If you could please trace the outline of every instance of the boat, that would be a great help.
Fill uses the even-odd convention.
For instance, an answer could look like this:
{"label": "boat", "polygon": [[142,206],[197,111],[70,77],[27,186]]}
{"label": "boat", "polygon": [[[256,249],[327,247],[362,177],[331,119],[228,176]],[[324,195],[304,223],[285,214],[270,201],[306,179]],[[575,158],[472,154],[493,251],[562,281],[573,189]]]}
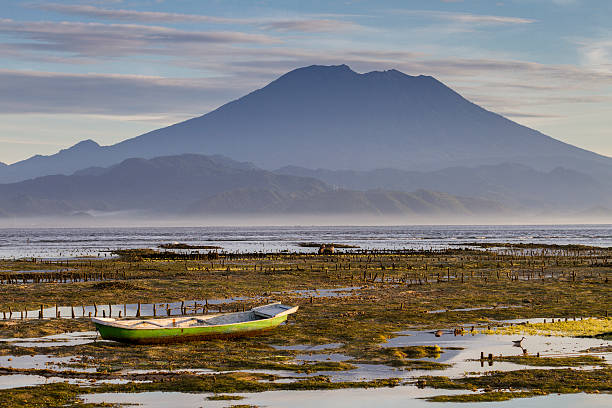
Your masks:
{"label": "boat", "polygon": [[132,344],[160,344],[220,338],[239,337],[256,335],[275,328],[287,320],[288,316],[298,310],[298,306],[286,306],[278,302],[259,306],[247,311],[212,315],[185,316],[166,318],[142,319],[91,318],[102,339]]}

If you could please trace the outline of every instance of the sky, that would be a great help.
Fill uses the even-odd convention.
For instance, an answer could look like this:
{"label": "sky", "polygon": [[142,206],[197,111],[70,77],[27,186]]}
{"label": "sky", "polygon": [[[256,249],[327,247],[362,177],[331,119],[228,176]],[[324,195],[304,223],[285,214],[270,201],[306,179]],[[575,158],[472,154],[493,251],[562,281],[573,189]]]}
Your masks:
{"label": "sky", "polygon": [[289,70],[313,64],[332,65],[347,64],[358,73],[395,68],[410,75],[432,75],[477,104],[565,142],[612,157],[612,0],[277,0],[161,0],[21,1],[0,0],[0,162],[10,164],[37,154],[51,154],[87,138],[107,145],[202,114],[263,86]]}

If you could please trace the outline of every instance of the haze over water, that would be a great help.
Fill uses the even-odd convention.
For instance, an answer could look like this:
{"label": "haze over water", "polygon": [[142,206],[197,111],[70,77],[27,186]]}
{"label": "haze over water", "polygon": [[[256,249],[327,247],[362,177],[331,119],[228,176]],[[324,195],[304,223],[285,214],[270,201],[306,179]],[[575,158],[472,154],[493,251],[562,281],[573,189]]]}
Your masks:
{"label": "haze over water", "polygon": [[0,258],[19,258],[26,257],[49,258],[70,258],[82,256],[110,256],[109,250],[131,248],[155,248],[162,243],[179,242],[194,245],[215,245],[228,252],[273,252],[287,250],[291,251],[312,252],[314,248],[299,247],[299,242],[330,242],[354,245],[362,249],[438,249],[460,244],[477,242],[532,243],[567,245],[572,244],[612,247],[612,225],[550,225],[500,226],[496,225],[476,226],[357,226],[237,227],[149,227],[129,228],[125,227],[105,228],[0,228]]}

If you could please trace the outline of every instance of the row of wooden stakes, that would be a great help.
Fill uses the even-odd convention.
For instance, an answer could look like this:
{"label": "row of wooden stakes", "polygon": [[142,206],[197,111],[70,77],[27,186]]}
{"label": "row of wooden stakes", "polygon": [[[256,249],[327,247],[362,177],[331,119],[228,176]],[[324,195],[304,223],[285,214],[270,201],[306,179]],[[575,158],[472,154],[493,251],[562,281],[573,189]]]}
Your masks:
{"label": "row of wooden stakes", "polygon": [[[238,305],[231,308],[223,308],[224,304],[209,306],[207,299],[204,303],[186,306],[184,301],[181,302],[180,311],[180,315],[196,314],[200,313],[205,314],[216,312],[220,313],[224,312],[237,312],[246,310],[246,304]],[[99,305],[93,303],[93,311],[85,311],[91,307],[82,305],[76,309],[82,313],[78,314],[75,310],[74,306],[70,306],[70,316],[72,319],[85,317],[113,317],[113,305],[108,305],[108,316],[106,308],[99,308]],[[152,315],[149,317],[168,316],[172,316],[172,313],[175,308],[171,308],[169,304],[160,304],[152,303]],[[14,317],[19,320],[27,320],[30,313],[26,310],[13,311],[9,305],[8,311],[2,311],[4,320],[12,320]],[[119,309],[115,316],[119,318],[123,317],[127,317],[127,304],[123,304],[123,308],[119,305],[115,305],[115,310]],[[142,304],[138,301],[136,311],[133,317],[142,317]],[[58,318],[62,317],[59,305],[55,305],[55,312],[52,317]],[[37,318],[41,319],[45,318],[44,307],[42,304],[39,309]]]}

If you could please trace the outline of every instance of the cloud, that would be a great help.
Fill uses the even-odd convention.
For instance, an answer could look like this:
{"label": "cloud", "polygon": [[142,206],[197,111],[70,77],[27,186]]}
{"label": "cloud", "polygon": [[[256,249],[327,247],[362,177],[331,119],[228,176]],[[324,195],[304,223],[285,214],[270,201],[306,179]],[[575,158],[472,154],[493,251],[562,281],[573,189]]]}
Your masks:
{"label": "cloud", "polygon": [[550,119],[556,119],[563,118],[563,116],[557,115],[530,113],[513,112],[511,111],[508,112],[502,111],[496,113],[509,118],[523,119],[521,118]]}
{"label": "cloud", "polygon": [[252,25],[265,30],[307,32],[333,32],[359,29],[364,27],[349,21],[334,19],[301,18],[297,19],[255,18],[236,18],[191,14],[115,9],[106,9],[88,5],[72,5],[52,3],[43,3],[34,5],[39,9],[67,14],[102,19],[146,23],[200,23],[223,24]]}
{"label": "cloud", "polygon": [[45,141],[36,140],[20,139],[14,139],[0,138],[0,143],[20,144],[21,145],[41,145],[58,146],[62,146],[62,144],[60,143]]}
{"label": "cloud", "polygon": [[505,25],[528,24],[537,22],[537,20],[527,18],[503,16],[473,14],[469,13],[451,12],[438,11],[420,10],[394,10],[397,12],[408,15],[413,15],[427,17],[437,19],[446,20],[457,23],[484,25]]}
{"label": "cloud", "polygon": [[254,85],[237,78],[230,82],[217,79],[197,78],[167,78],[151,76],[95,74],[72,74],[7,70],[0,70],[0,113],[7,114],[22,113],[64,113],[92,115],[106,115],[123,116],[127,118],[140,116],[155,117],[163,117],[169,115],[187,117],[205,113],[217,106],[216,101],[222,100],[227,101],[241,95],[244,89]]}
{"label": "cloud", "polygon": [[577,41],[582,59],[582,64],[596,71],[605,72],[612,74],[612,38],[608,37],[609,38],[593,39],[583,40]]}
{"label": "cloud", "polygon": [[612,80],[612,73],[599,72],[583,67],[571,65],[550,65],[526,61],[483,59],[442,58],[413,61],[400,62],[398,66],[402,66],[413,72],[432,72],[436,74],[457,78],[488,74],[498,76],[502,73],[519,77],[527,84],[528,78],[546,81],[555,80],[564,82],[558,87],[568,87],[575,82],[600,86],[605,82],[609,84]]}
{"label": "cloud", "polygon": [[43,3],[32,6],[42,10],[51,11],[65,14],[113,20],[149,23],[154,22],[170,23],[181,22],[206,23],[235,24],[253,23],[247,19],[230,18],[202,15],[177,13],[159,12],[118,9],[106,9],[88,5],[75,5],[51,3]]}
{"label": "cloud", "polygon": [[287,32],[297,31],[302,32],[329,32],[355,30],[362,27],[352,22],[347,21],[324,19],[320,19],[318,20],[290,20],[270,22],[262,25],[263,29]]}
{"label": "cloud", "polygon": [[551,0],[554,4],[566,6],[576,4],[580,1],[576,0]]}
{"label": "cloud", "polygon": [[481,15],[462,13],[444,13],[437,16],[440,18],[447,19],[453,21],[468,23],[495,24],[528,24],[536,22],[537,20],[525,18],[485,15]]}
{"label": "cloud", "polygon": [[19,50],[29,49],[39,51],[60,51],[85,56],[114,56],[148,54],[172,54],[174,46],[187,45],[198,48],[204,45],[225,45],[234,43],[251,44],[277,44],[279,40],[266,35],[227,31],[188,31],[165,27],[128,24],[111,24],[68,22],[19,22],[8,19],[0,19],[0,33],[19,38],[23,38],[29,41],[18,43],[7,43]]}
{"label": "cloud", "polygon": [[497,106],[499,111],[507,109],[523,109],[527,108],[531,109],[546,106],[568,104],[574,105],[581,104],[595,104],[608,103],[612,102],[612,97],[600,95],[582,95],[578,96],[572,95],[555,95],[551,96],[547,94],[533,94],[528,98],[521,97],[521,94],[509,95],[480,94],[470,92],[471,98],[478,101],[479,104],[490,106]]}
{"label": "cloud", "polygon": [[563,104],[603,104],[612,102],[610,95],[593,95],[593,89],[599,90],[603,84],[612,84],[612,75],[569,66],[553,66],[517,61],[445,59],[428,59],[425,55],[396,51],[346,51],[339,53],[330,53],[280,48],[258,50],[232,57],[232,50],[221,50],[230,54],[228,61],[222,54],[206,60],[184,59],[186,67],[225,73],[223,78],[170,78],[154,76],[95,74],[73,74],[4,70],[0,70],[0,113],[65,113],[130,117],[144,116],[156,118],[169,115],[187,117],[206,113],[222,104],[262,86],[291,69],[315,63],[324,64],[348,63],[359,72],[396,68],[410,74],[424,74],[433,75],[461,93],[469,99],[494,111],[511,112],[532,115],[530,109]]}

